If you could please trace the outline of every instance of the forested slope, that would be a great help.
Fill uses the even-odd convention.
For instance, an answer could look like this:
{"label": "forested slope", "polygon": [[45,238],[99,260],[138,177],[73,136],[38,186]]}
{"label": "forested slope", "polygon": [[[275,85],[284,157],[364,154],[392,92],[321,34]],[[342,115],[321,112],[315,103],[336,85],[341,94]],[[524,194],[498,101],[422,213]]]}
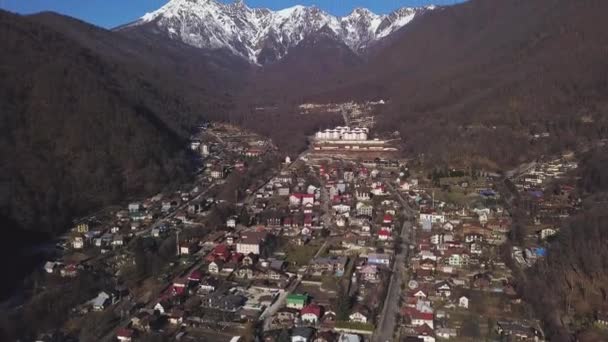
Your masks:
{"label": "forested slope", "polygon": [[167,86],[163,76],[145,73],[145,68],[132,69],[82,44],[66,35],[31,18],[0,12],[0,50],[0,120],[3,133],[0,137],[0,157],[4,161],[0,166],[0,212],[5,223],[4,229],[20,228],[43,231],[61,231],[69,225],[71,217],[105,204],[122,200],[129,195],[153,192],[170,183],[188,176],[189,162],[184,152],[188,127],[192,122],[192,109],[176,87]]}
{"label": "forested slope", "polygon": [[605,171],[608,167],[608,149],[600,148],[587,154],[583,159],[579,174],[581,194],[585,199],[581,213],[568,221],[561,227],[557,239],[549,246],[547,258],[522,274],[521,280],[524,297],[529,301],[546,324],[548,333],[552,341],[569,341],[573,335],[581,341],[595,341],[604,340],[608,335],[597,335],[602,331],[593,329],[597,313],[608,313],[608,181]]}

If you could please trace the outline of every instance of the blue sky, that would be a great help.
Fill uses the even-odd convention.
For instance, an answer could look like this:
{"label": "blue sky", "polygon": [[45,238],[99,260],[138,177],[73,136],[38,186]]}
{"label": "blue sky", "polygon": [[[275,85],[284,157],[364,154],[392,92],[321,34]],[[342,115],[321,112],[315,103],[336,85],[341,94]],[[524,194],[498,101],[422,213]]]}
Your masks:
{"label": "blue sky", "polygon": [[[169,0],[0,0],[0,8],[14,12],[28,14],[43,11],[53,11],[78,18],[102,27],[111,28],[134,20],[146,13],[158,9]],[[244,0],[249,7],[265,7],[273,9],[281,9],[298,4],[305,5],[315,5],[332,14],[341,16],[349,13],[355,7],[365,7],[377,13],[386,13],[399,7],[420,6],[431,4],[441,5],[457,3],[462,0]],[[219,0],[223,2],[231,2],[234,0]]]}

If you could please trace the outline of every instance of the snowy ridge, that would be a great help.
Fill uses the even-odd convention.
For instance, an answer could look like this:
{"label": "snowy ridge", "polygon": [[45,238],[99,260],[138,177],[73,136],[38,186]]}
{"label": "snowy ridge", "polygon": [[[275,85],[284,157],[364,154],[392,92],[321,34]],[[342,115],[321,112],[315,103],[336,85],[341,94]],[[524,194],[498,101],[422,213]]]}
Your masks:
{"label": "snowy ridge", "polygon": [[345,17],[337,17],[323,11],[316,7],[295,6],[281,10],[273,11],[263,8],[250,8],[241,0],[226,5],[215,0],[172,0],[158,10],[145,14],[141,19],[125,27],[152,25],[158,31],[195,47],[217,49],[228,49],[253,63],[263,64],[275,61],[283,57],[291,47],[295,46],[307,36],[325,27],[329,28],[348,46],[355,52],[361,52],[373,42],[389,35],[410,22],[418,14],[435,9],[435,5],[422,8],[402,8],[386,15],[378,15],[366,9],[358,8]]}

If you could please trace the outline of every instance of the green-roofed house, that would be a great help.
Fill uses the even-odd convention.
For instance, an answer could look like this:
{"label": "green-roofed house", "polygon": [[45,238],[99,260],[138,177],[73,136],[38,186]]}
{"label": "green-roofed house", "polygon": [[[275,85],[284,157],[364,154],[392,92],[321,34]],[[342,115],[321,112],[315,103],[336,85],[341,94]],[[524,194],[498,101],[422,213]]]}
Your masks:
{"label": "green-roofed house", "polygon": [[289,294],[287,297],[286,301],[286,305],[288,308],[292,308],[300,310],[301,309],[305,306],[308,299],[308,296],[304,294]]}

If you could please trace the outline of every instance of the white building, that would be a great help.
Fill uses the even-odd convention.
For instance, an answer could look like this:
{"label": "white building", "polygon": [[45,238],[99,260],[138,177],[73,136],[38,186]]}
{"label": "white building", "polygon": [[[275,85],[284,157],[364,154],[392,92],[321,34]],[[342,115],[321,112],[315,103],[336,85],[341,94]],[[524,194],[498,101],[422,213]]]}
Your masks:
{"label": "white building", "polygon": [[261,252],[262,245],[266,237],[266,233],[262,232],[247,232],[242,235],[240,240],[237,243],[237,252],[246,255],[252,253],[258,256]]}
{"label": "white building", "polygon": [[368,140],[369,132],[369,128],[362,128],[358,127],[352,128],[344,126],[338,126],[338,127],[317,132],[315,136],[317,140],[335,140],[358,141],[364,141]]}
{"label": "white building", "polygon": [[465,296],[463,296],[459,298],[459,307],[467,309],[469,308],[469,298]]}
{"label": "white building", "polygon": [[84,246],[84,241],[82,237],[75,237],[72,243],[73,248],[76,249],[82,249]]}
{"label": "white building", "polygon": [[420,212],[419,217],[419,221],[424,222],[422,221],[427,221],[433,223],[441,223],[441,224],[445,223],[445,216],[444,214],[433,211],[431,212]]}
{"label": "white building", "polygon": [[201,146],[201,152],[203,156],[208,156],[210,153],[209,146],[205,144]]}

